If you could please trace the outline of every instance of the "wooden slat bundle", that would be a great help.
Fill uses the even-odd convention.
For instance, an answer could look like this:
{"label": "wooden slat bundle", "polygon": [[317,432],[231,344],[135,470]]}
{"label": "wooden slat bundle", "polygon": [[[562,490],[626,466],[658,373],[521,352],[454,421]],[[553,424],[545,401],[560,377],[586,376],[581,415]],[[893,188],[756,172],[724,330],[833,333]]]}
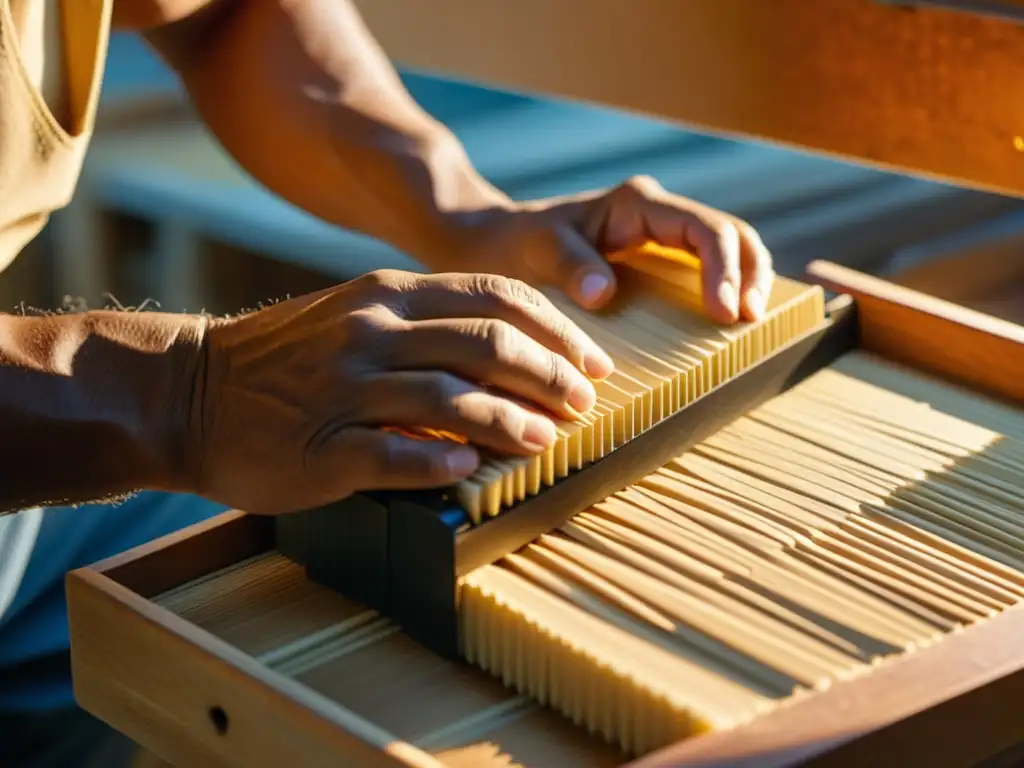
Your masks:
{"label": "wooden slat bundle", "polygon": [[636,756],[700,732],[731,727],[796,697],[866,673],[897,654],[914,652],[1024,601],[1024,522],[1013,514],[1024,505],[1024,414],[957,391],[861,353],[850,353],[787,393],[766,403],[650,476],[589,509],[527,547],[463,578],[461,605],[463,654],[513,687],[547,703]]}
{"label": "wooden slat bundle", "polygon": [[[590,315],[553,295],[552,300],[573,318],[613,357],[617,371],[596,385],[598,405],[572,422],[557,423],[560,436],[553,447],[533,458],[488,456],[474,475],[450,488],[427,494],[358,494],[337,505],[277,519],[279,550],[307,566],[310,578],[384,612],[419,642],[446,656],[458,655],[457,593],[455,579],[512,551],[565,522],[575,512],[667,461],[701,438],[692,428],[681,428],[676,419],[684,412],[696,419],[701,408],[712,411],[712,418],[700,426],[706,435],[727,419],[715,403],[732,387],[745,387],[762,380],[779,389],[786,387],[816,341],[829,329],[821,287],[777,277],[763,319],[723,327],[704,316],[699,259],[684,251],[647,245],[608,256],[621,267],[618,298],[609,309]],[[761,375],[744,381],[744,371],[761,370]],[[763,366],[781,366],[775,375],[766,374]],[[624,468],[618,477],[609,470],[615,465]]]}
{"label": "wooden slat bundle", "polygon": [[[817,756],[845,765],[968,765],[1024,738],[1012,701],[1024,691],[1024,656],[1012,639],[1024,630],[1015,483],[1024,464],[1019,410],[941,385],[918,383],[939,372],[950,374],[967,344],[981,365],[966,373],[973,381],[1020,352],[1021,330],[825,264],[815,266],[816,277],[855,296],[864,345],[755,412],[736,404],[738,420],[674,463],[503,563],[474,572],[464,579],[466,653],[522,689],[521,694],[495,687],[489,677],[412,645],[391,622],[307,581],[300,568],[274,552],[271,521],[235,513],[68,577],[76,688],[83,705],[177,765],[459,765],[614,765],[624,762],[601,736],[643,757],[631,765],[789,765]],[[1019,402],[1018,382],[992,375],[976,387]],[[639,701],[654,694],[670,700],[648,710],[625,705],[613,671]],[[499,602],[536,613],[547,603],[562,606],[524,622],[492,607]],[[585,727],[576,730],[521,695],[563,708]],[[595,594],[619,623],[594,622]],[[726,567],[746,569],[746,579],[714,577]],[[550,591],[557,583],[573,586],[567,602]],[[675,635],[656,627],[668,611]],[[522,652],[526,646],[547,655],[545,664]],[[523,601],[540,583],[548,597]],[[685,734],[692,737],[661,750],[650,750]],[[885,325],[885,352],[872,331]],[[637,587],[647,573],[662,585]],[[894,368],[913,359],[917,374]],[[913,344],[924,333],[943,343]]]}
{"label": "wooden slat bundle", "polygon": [[[685,252],[649,244],[608,258],[627,265],[619,298],[611,309],[596,315],[583,311],[553,294],[552,301],[610,354],[617,368],[609,378],[595,384],[598,400],[594,410],[573,422],[558,423],[559,441],[540,456],[526,459],[495,457],[485,461],[474,475],[458,484],[453,493],[475,524],[494,516],[594,462],[687,407],[708,392],[743,373],[798,338],[821,326],[826,316],[822,289],[784,278],[776,278],[763,320],[726,327],[702,317],[699,262]],[[628,264],[645,264],[646,274],[630,268]]]}

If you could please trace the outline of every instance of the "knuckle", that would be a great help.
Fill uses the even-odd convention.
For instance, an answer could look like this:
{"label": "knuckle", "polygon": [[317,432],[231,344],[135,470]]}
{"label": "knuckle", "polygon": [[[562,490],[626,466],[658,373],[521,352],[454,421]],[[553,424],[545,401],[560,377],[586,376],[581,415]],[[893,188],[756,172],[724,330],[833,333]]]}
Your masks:
{"label": "knuckle", "polygon": [[498,299],[506,302],[511,301],[512,295],[512,290],[509,279],[499,275],[487,274],[478,274],[471,277],[471,288],[472,292],[478,295]]}
{"label": "knuckle", "polygon": [[347,340],[359,344],[372,341],[379,338],[380,334],[389,328],[389,314],[380,307],[368,307],[350,312],[340,321],[343,337]]}
{"label": "knuckle", "polygon": [[554,353],[549,353],[545,383],[548,389],[564,400],[572,390],[575,378],[569,367],[568,363]]}
{"label": "knuckle", "polygon": [[356,279],[352,282],[357,285],[371,297],[380,300],[407,290],[411,282],[411,276],[407,273],[394,269],[378,269],[365,274]]}
{"label": "knuckle", "polygon": [[354,282],[361,285],[372,288],[387,288],[394,284],[395,280],[394,270],[386,269],[378,269],[367,273],[355,279]]}
{"label": "knuckle", "polygon": [[447,482],[450,476],[450,472],[446,464],[443,456],[437,454],[424,452],[418,455],[420,467],[419,467],[416,474],[424,478],[424,482],[429,485],[440,484]]}
{"label": "knuckle", "polygon": [[521,307],[526,306],[534,308],[542,306],[542,296],[540,292],[524,281],[499,275],[482,274],[473,276],[471,290],[474,294],[492,299],[508,307]]}
{"label": "knuckle", "polygon": [[494,430],[516,438],[522,433],[523,423],[522,413],[518,407],[506,400],[496,399],[489,415],[489,427]]}
{"label": "knuckle", "polygon": [[753,244],[761,244],[761,238],[759,233],[754,226],[745,220],[733,217],[732,222],[737,229],[738,233]]}
{"label": "knuckle", "polygon": [[377,443],[377,454],[375,463],[378,465],[380,473],[385,477],[393,476],[407,470],[406,461],[406,452],[402,450],[401,442],[395,435],[390,435]]}
{"label": "knuckle", "polygon": [[569,350],[575,355],[580,353],[580,345],[577,340],[577,334],[574,325],[562,314],[555,309],[551,315],[549,326],[550,332],[556,341],[565,349]]}
{"label": "knuckle", "polygon": [[422,455],[411,445],[409,440],[396,432],[384,433],[383,438],[374,442],[371,451],[374,470],[387,485],[392,485],[391,479],[407,477],[410,473],[419,470],[417,464],[422,463]]}
{"label": "knuckle", "polygon": [[483,320],[478,325],[478,335],[481,340],[486,355],[492,362],[501,363],[506,363],[518,360],[521,354],[520,333],[509,323],[499,320]]}
{"label": "knuckle", "polygon": [[632,176],[628,179],[618,188],[622,194],[642,198],[657,196],[663,193],[664,191],[660,184],[656,179],[649,175],[642,174]]}
{"label": "knuckle", "polygon": [[746,221],[733,216],[732,221],[740,236],[753,248],[755,255],[759,261],[764,260],[767,256],[767,250],[759,231],[753,225]]}
{"label": "knuckle", "polygon": [[537,307],[541,306],[541,296],[540,292],[522,280],[506,278],[508,296],[514,303]]}

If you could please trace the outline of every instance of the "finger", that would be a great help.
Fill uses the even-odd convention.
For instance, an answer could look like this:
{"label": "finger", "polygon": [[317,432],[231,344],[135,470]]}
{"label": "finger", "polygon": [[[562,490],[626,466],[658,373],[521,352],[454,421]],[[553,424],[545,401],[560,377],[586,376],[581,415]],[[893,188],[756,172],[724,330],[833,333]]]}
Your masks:
{"label": "finger", "polygon": [[480,457],[475,448],[449,441],[437,440],[420,440],[393,432],[363,427],[348,427],[339,431],[323,444],[317,456],[317,464],[321,469],[322,482],[329,488],[333,484],[344,484],[339,490],[345,495],[357,491],[384,490],[407,490],[442,487],[453,484],[471,475],[479,465]]}
{"label": "finger", "polygon": [[594,379],[606,378],[614,369],[612,361],[598,345],[540,292],[521,281],[494,275],[449,274],[424,275],[404,299],[409,320],[426,320],[452,318],[492,318],[506,322],[562,357]]}
{"label": "finger", "polygon": [[718,322],[729,324],[736,322],[739,316],[740,260],[740,239],[737,227],[725,216],[711,212],[684,210],[674,202],[652,204],[648,216],[650,232],[654,239],[665,245],[677,245],[694,250],[701,261],[701,277],[704,306],[708,315]]}
{"label": "finger", "polygon": [[610,248],[616,249],[651,238],[664,245],[693,249],[701,260],[702,286],[706,311],[717,322],[734,323],[739,317],[740,262],[740,239],[738,229],[729,217],[700,204],[667,192],[654,180],[647,177],[635,177],[610,193],[607,202],[609,208],[605,225],[605,238]]}
{"label": "finger", "polygon": [[743,318],[749,321],[756,321],[763,317],[771,291],[774,279],[773,260],[770,252],[755,229],[746,222],[735,217],[730,217],[738,231],[740,240],[740,267],[741,271],[740,294],[740,311]]}
{"label": "finger", "polygon": [[688,236],[693,243],[701,260],[702,286],[706,311],[719,322],[734,323],[739,316],[740,258],[740,242],[738,230],[729,220],[723,218],[716,222],[697,221],[690,226]]}
{"label": "finger", "polygon": [[543,283],[555,286],[564,292],[583,309],[596,310],[607,304],[615,292],[616,282],[614,271],[606,260],[582,234],[569,224],[561,223],[550,232],[551,236],[530,245],[533,251],[526,256],[531,269]]}
{"label": "finger", "polygon": [[496,387],[510,394],[533,403],[565,419],[575,419],[580,413],[588,411],[597,403],[594,384],[565,358],[539,343],[512,325],[501,320],[485,319],[442,319],[410,322],[400,333],[390,335],[386,366],[393,370],[442,370],[488,386]]}
{"label": "finger", "polygon": [[486,390],[450,373],[434,371],[405,371],[379,375],[372,383],[375,397],[364,418],[377,424],[409,428],[427,428],[461,436],[473,444],[503,453],[530,455],[543,451],[553,445],[557,437],[555,426],[549,418],[507,398]]}

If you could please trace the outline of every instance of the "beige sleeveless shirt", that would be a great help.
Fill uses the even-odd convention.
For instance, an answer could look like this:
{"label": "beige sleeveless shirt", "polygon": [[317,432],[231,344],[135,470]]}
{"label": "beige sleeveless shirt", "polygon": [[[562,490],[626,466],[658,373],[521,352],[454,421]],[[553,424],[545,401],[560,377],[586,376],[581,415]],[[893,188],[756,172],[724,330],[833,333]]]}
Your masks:
{"label": "beige sleeveless shirt", "polygon": [[45,224],[50,213],[68,204],[78,181],[86,148],[93,128],[108,43],[112,0],[0,0],[0,270],[4,269]]}

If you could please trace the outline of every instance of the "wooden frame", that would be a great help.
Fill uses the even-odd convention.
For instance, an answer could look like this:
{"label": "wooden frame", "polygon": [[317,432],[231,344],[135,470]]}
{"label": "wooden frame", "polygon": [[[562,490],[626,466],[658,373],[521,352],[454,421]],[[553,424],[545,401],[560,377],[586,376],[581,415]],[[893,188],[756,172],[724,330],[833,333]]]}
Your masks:
{"label": "wooden frame", "polygon": [[[235,511],[72,574],[67,579],[75,692],[82,706],[175,765],[275,767],[293,762],[311,768],[349,763],[370,766],[441,766],[431,755],[396,739],[337,704],[257,662],[253,658],[150,601],[155,595],[273,549],[273,521]],[[1024,604],[930,647],[889,661],[870,674],[790,704],[735,729],[691,739],[629,763],[629,768],[663,768],[667,766],[787,766],[802,763],[955,766],[974,764],[1024,741],[1024,724],[1015,705],[1024,695],[1024,655],[1018,640],[1024,633]],[[863,347],[924,370],[977,385],[1010,400],[1021,400],[1021,382],[1001,372],[999,366],[1020,359],[1023,329],[821,261],[810,267],[811,277],[857,299]],[[966,353],[975,364],[962,368]],[[943,343],[920,343],[931,337]]]}
{"label": "wooden frame", "polygon": [[1014,402],[1024,402],[1024,327],[854,271],[832,263],[817,261],[808,265],[808,271],[814,281],[832,290],[853,296],[857,303],[861,346],[876,352],[881,356]]}
{"label": "wooden frame", "polygon": [[183,766],[282,766],[293,762],[311,768],[336,766],[340,756],[362,766],[440,768],[440,763],[411,746],[396,741],[380,729],[287,678],[266,669],[245,654],[149,602],[147,598],[267,550],[272,544],[271,520],[231,512],[85,569],[68,574],[67,583],[69,614],[73,629],[72,657],[76,695],[81,705],[173,764]]}
{"label": "wooden frame", "polygon": [[628,5],[616,0],[501,0],[497,2],[392,0],[388,2],[356,1],[365,21],[391,57],[402,65],[508,89],[566,97],[663,117],[712,133],[760,138],[865,163],[1018,196],[1024,193],[1024,100],[1011,98],[1024,78],[1024,26],[978,15],[864,0],[646,0]]}

